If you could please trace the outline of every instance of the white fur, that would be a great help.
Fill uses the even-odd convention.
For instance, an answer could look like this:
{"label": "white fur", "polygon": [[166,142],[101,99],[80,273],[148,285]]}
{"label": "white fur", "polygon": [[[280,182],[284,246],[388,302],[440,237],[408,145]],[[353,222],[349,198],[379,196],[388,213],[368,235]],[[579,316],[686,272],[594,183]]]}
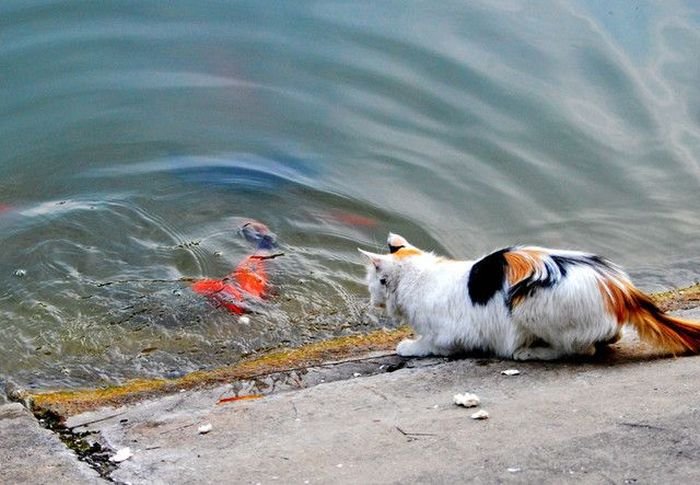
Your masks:
{"label": "white fur", "polygon": [[[419,337],[402,341],[397,348],[397,354],[405,356],[448,355],[459,352],[479,350],[490,352],[500,357],[521,360],[539,359],[548,360],[572,354],[594,354],[596,344],[614,340],[620,328],[614,316],[607,310],[600,291],[601,271],[585,265],[569,266],[566,275],[551,287],[538,289],[511,309],[507,307],[505,291],[499,291],[485,306],[471,302],[468,291],[469,272],[476,261],[451,261],[426,253],[397,259],[390,255],[378,255],[362,251],[371,261],[368,270],[367,281],[372,304],[385,307],[390,315],[411,325]],[[574,256],[588,256],[583,253],[544,249],[548,255]],[[614,272],[609,276],[625,278],[622,272]],[[381,278],[386,278],[387,285],[380,284]]]}

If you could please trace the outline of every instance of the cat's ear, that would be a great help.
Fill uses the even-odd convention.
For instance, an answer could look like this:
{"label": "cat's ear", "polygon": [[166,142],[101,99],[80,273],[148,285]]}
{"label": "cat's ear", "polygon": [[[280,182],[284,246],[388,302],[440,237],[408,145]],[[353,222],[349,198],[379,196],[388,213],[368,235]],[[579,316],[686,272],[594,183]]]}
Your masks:
{"label": "cat's ear", "polygon": [[359,252],[363,255],[378,269],[385,263],[389,261],[388,255],[384,255],[373,253],[357,248]]}
{"label": "cat's ear", "polygon": [[390,232],[387,239],[387,243],[389,248],[390,253],[395,253],[403,248],[409,248],[413,247],[405,238],[399,235]]}

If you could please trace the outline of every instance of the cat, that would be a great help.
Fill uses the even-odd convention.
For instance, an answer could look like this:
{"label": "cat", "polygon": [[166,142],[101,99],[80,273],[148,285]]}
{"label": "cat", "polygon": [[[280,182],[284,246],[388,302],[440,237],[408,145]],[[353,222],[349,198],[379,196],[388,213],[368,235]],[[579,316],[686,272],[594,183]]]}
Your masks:
{"label": "cat", "polygon": [[410,324],[418,336],[399,343],[396,350],[398,355],[418,357],[430,355],[444,356],[471,351],[484,351],[500,357],[518,360],[551,360],[573,355],[593,355],[597,348],[618,341],[624,324],[633,326],[642,340],[673,354],[700,353],[700,323],[673,317],[662,312],[651,299],[635,287],[622,269],[602,257],[582,252],[527,246],[516,246],[498,250],[475,261],[450,260],[416,248],[400,235],[390,233],[388,238],[389,254],[375,254],[357,248],[368,260],[367,282],[372,305],[386,308],[389,315]]}

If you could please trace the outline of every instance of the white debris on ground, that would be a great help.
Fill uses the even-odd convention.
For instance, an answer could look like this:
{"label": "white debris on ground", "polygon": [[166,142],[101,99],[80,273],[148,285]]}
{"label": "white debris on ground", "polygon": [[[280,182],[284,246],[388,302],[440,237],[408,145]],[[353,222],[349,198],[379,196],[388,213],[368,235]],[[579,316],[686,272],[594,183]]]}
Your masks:
{"label": "white debris on ground", "polygon": [[461,394],[454,394],[453,399],[454,404],[465,407],[469,408],[470,407],[477,407],[480,403],[480,399],[477,395],[469,393],[465,393]]}
{"label": "white debris on ground", "polygon": [[110,461],[117,463],[119,463],[124,461],[132,457],[133,455],[129,447],[125,447],[118,450],[115,455],[110,458]]}
{"label": "white debris on ground", "polygon": [[482,409],[474,413],[470,416],[471,419],[478,420],[484,420],[489,418],[489,413],[486,411]]}
{"label": "white debris on ground", "polygon": [[507,370],[500,371],[502,375],[511,376],[521,375],[519,374],[521,373],[519,370],[515,369],[507,369]]}
{"label": "white debris on ground", "polygon": [[244,315],[244,316],[239,317],[239,322],[246,325],[250,324],[250,319],[249,317]]}
{"label": "white debris on ground", "polygon": [[213,428],[213,427],[211,423],[207,423],[198,427],[198,433],[201,434],[206,434],[210,432]]}

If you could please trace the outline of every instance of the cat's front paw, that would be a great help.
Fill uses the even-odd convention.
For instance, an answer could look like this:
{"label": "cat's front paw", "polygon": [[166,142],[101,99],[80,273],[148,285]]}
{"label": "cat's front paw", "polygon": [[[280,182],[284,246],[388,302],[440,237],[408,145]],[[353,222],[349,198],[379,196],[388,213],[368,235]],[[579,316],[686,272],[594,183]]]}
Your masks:
{"label": "cat's front paw", "polygon": [[396,349],[396,353],[400,356],[405,357],[420,357],[425,356],[430,354],[429,350],[425,348],[424,343],[419,339],[416,340],[412,339],[405,339],[399,343]]}
{"label": "cat's front paw", "polygon": [[512,356],[514,360],[523,361],[532,360],[536,360],[537,358],[533,352],[528,348],[521,348],[514,351],[513,356]]}
{"label": "cat's front paw", "polygon": [[523,347],[514,351],[512,359],[521,361],[534,360],[541,360],[545,361],[558,359],[566,354],[561,350],[549,347]]}

